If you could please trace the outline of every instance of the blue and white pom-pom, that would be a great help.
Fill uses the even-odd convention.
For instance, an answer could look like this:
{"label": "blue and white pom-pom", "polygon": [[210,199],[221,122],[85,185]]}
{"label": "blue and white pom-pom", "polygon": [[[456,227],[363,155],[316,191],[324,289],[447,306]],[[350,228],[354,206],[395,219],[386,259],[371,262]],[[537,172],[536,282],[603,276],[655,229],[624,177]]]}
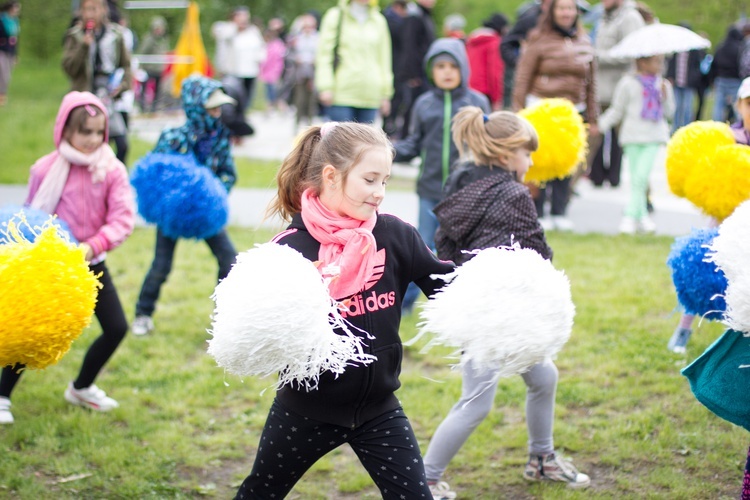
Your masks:
{"label": "blue and white pom-pom", "polygon": [[200,165],[192,155],[153,153],[145,156],[137,163],[131,175],[131,183],[136,190],[139,212],[147,222],[156,224],[166,236],[173,238],[188,238],[205,239],[218,233],[227,223],[229,210],[227,190],[216,176],[207,167]]}
{"label": "blue and white pom-pom", "polygon": [[742,332],[750,336],[750,200],[739,205],[730,216],[723,221],[719,228],[718,235],[714,238],[707,257],[718,266],[724,273],[728,283],[725,294],[726,312],[722,321],[731,329]]}
{"label": "blue and white pom-pom", "polygon": [[348,366],[356,364],[368,364],[377,358],[363,352],[361,339],[352,333],[329,294],[327,287],[314,264],[292,248],[268,242],[239,254],[236,262],[227,277],[218,284],[212,297],[215,302],[215,307],[208,352],[227,372],[241,376],[256,375],[263,377],[278,374],[277,388],[289,383],[311,390],[316,389],[321,372],[328,371],[338,375]]}
{"label": "blue and white pom-pom", "polygon": [[55,226],[59,235],[65,240],[74,244],[78,243],[67,223],[59,218],[41,210],[17,205],[7,205],[0,208],[0,244],[6,244],[14,241],[8,233],[8,223],[13,220],[16,227],[27,241],[34,242],[43,229],[49,225]]}
{"label": "blue and white pom-pom", "polygon": [[690,235],[676,239],[667,260],[667,264],[670,268],[678,299],[686,313],[701,316],[711,320],[717,320],[723,317],[726,306],[724,295],[727,285],[727,280],[723,272],[717,268],[716,264],[707,260],[708,247],[719,233],[718,228],[694,229]]}
{"label": "blue and white pom-pom", "polygon": [[554,358],[570,337],[575,313],[568,278],[534,250],[516,247],[492,248],[478,251],[474,257],[450,274],[443,277],[448,283],[425,304],[421,313],[420,336],[427,332],[435,335],[427,347],[434,343],[455,347],[461,352],[461,364],[471,361],[474,367],[498,372],[497,378],[523,373],[548,357]]}

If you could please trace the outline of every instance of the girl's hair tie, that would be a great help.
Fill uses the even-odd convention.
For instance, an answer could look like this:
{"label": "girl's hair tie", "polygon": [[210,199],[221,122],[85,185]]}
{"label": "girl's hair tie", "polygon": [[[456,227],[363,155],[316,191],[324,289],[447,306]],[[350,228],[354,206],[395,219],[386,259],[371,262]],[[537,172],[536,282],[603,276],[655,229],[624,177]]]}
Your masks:
{"label": "girl's hair tie", "polygon": [[330,121],[323,124],[320,129],[320,133],[321,137],[325,137],[328,133],[338,125],[338,122]]}
{"label": "girl's hair tie", "polygon": [[481,115],[483,116],[483,122],[486,123],[489,121],[489,116],[485,114]]}
{"label": "girl's hair tie", "polygon": [[92,117],[96,116],[97,113],[96,112],[92,106],[88,104],[87,103],[84,107],[88,114]]}

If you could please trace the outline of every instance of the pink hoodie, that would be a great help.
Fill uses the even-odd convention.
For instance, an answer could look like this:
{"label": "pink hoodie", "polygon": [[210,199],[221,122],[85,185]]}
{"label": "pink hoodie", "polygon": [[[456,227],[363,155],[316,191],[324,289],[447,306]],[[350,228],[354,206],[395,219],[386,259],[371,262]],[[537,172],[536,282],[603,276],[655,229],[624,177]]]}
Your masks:
{"label": "pink hoodie", "polygon": [[[129,181],[126,167],[116,159],[117,166],[108,171],[104,180],[95,184],[87,165],[72,165],[59,202],[54,212],[58,217],[66,222],[77,240],[89,244],[93,250],[94,256],[93,262],[102,261],[105,252],[119,246],[132,232],[134,225],[134,198]],[[72,91],[63,98],[54,127],[54,144],[58,148],[63,138],[63,129],[69,115],[74,108],[88,104],[100,108],[107,117],[106,109],[98,98],[91,93]],[[59,154],[56,150],[40,159],[31,167],[26,205],[30,204],[42,181]],[[105,127],[104,143],[108,141],[107,123]]]}
{"label": "pink hoodie", "polygon": [[276,83],[282,75],[284,68],[284,57],[286,53],[286,47],[283,41],[277,38],[267,43],[266,48],[267,53],[265,61],[260,64],[260,80],[266,83]]}

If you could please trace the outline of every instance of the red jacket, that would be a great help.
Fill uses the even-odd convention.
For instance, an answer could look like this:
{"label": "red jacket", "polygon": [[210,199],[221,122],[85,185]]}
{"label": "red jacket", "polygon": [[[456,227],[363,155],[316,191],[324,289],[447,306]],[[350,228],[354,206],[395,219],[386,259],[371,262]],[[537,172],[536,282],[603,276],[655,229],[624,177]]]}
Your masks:
{"label": "red jacket", "polygon": [[493,108],[502,103],[503,95],[504,63],[500,56],[500,50],[501,36],[494,30],[484,26],[473,31],[469,36],[466,42],[466,48],[469,60],[470,71],[469,86],[470,88],[486,95],[490,100]]}

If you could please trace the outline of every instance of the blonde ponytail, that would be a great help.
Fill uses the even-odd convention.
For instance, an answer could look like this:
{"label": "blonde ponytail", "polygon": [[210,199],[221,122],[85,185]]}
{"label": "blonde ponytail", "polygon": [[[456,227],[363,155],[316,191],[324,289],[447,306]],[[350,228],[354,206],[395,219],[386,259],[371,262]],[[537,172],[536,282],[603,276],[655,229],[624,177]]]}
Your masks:
{"label": "blonde ponytail", "polygon": [[532,125],[526,120],[514,113],[507,111],[494,112],[487,117],[479,107],[469,106],[460,109],[453,119],[452,130],[453,139],[462,157],[467,156],[464,152],[467,148],[475,162],[481,165],[499,165],[500,157],[507,155],[520,148],[525,148],[532,152],[538,148],[538,136]]}

